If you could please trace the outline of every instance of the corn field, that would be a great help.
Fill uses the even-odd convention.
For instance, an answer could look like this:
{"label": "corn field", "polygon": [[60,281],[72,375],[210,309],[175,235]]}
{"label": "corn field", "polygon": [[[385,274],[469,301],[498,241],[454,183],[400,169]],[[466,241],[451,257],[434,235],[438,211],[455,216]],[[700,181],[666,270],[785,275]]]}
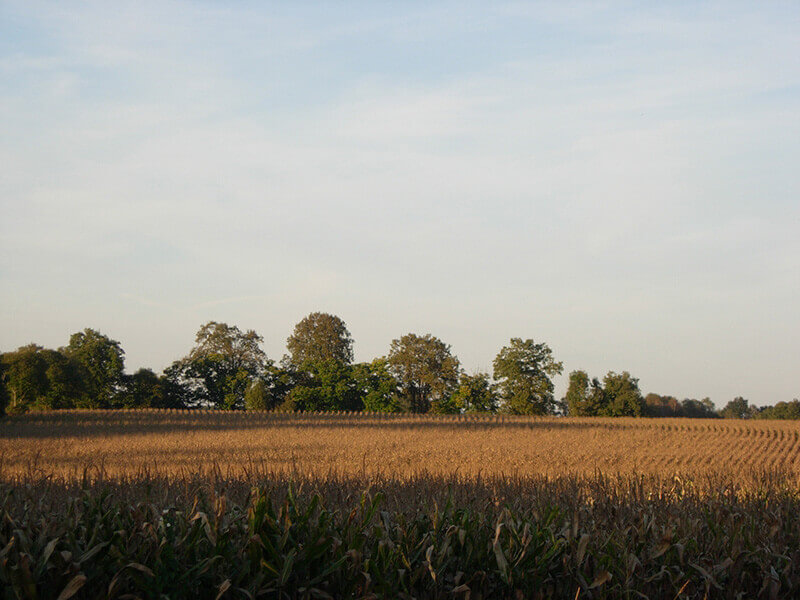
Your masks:
{"label": "corn field", "polygon": [[800,482],[797,426],[791,423],[681,420],[399,416],[334,414],[318,415],[168,411],[71,412],[20,415],[0,421],[0,495],[4,504],[0,529],[0,584],[4,598],[570,598],[800,598]]}

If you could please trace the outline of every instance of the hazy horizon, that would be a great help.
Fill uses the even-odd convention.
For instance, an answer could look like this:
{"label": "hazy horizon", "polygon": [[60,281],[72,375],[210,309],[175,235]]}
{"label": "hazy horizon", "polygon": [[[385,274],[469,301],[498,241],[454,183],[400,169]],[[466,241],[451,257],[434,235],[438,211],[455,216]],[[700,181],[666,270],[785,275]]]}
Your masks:
{"label": "hazy horizon", "polygon": [[268,357],[278,360],[294,325],[312,310],[340,315],[353,335],[357,362],[388,353],[390,341],[408,332],[431,333],[450,345],[467,371],[489,370],[497,351],[513,336],[547,342],[564,367],[555,392],[562,397],[569,371],[582,368],[592,376],[626,370],[639,379],[642,391],[713,400],[719,408],[737,395],[761,406],[800,397],[800,28],[800,7],[795,3],[638,3],[360,4],[158,2],[56,3],[0,1],[0,353],[34,341],[51,348],[66,345],[70,334],[90,326],[121,342],[129,372],[145,366],[159,371],[188,352],[200,325],[212,319],[261,333]]}

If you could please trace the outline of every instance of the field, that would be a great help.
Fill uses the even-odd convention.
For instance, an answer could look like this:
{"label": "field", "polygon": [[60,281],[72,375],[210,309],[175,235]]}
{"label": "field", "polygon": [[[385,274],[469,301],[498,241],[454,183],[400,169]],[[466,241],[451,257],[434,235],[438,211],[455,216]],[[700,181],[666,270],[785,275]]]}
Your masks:
{"label": "field", "polygon": [[343,475],[381,475],[400,479],[419,474],[477,476],[619,474],[694,475],[726,473],[732,475],[766,469],[800,474],[800,426],[798,422],[612,418],[440,417],[345,415],[331,414],[317,415],[197,411],[63,411],[12,417],[0,424],[0,459],[4,477],[31,471],[72,478],[88,467],[103,470],[108,476],[133,475],[144,469],[160,475],[190,473],[211,465],[235,476],[256,468],[272,472],[294,472],[312,476]]}
{"label": "field", "polygon": [[502,417],[427,417],[330,414],[318,415],[168,411],[70,412],[32,413],[0,420],[0,490],[4,513],[0,534],[0,582],[4,598],[110,597],[227,598],[403,597],[408,598],[796,598],[800,593],[800,426],[793,422],[662,419],[573,419]]}

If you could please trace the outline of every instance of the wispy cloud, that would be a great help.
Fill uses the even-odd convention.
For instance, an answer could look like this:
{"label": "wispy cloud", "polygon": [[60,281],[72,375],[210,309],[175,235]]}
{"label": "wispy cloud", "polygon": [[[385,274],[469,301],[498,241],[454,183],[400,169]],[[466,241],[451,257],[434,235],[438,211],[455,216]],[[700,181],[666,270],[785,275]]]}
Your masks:
{"label": "wispy cloud", "polygon": [[[800,327],[792,299],[799,296],[800,257],[797,159],[800,149],[800,43],[794,6],[643,6],[635,11],[621,3],[508,3],[480,8],[444,3],[416,7],[365,5],[359,11],[302,4],[218,6],[188,2],[57,5],[24,2],[0,6],[0,207],[0,304],[6,346],[67,335],[68,329],[100,322],[124,343],[132,366],[163,367],[191,346],[193,328],[208,319],[229,320],[265,333],[268,353],[278,357],[293,323],[310,310],[338,311],[354,332],[360,359],[384,353],[392,337],[421,328],[446,338],[468,367],[485,367],[510,335],[534,336],[550,342],[569,368],[631,369],[648,389],[681,395],[745,395],[762,402],[788,398],[794,382],[768,377],[772,365],[800,352],[791,331]],[[754,341],[764,350],[749,361],[729,347]]]}

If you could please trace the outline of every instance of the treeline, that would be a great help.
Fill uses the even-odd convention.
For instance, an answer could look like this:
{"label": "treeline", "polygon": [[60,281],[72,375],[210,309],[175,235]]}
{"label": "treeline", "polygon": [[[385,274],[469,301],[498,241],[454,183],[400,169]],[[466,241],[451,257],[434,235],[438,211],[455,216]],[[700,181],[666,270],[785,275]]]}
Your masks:
{"label": "treeline", "polygon": [[599,416],[655,416],[762,418],[800,418],[800,403],[796,400],[760,409],[737,397],[718,413],[710,399],[696,400],[649,394],[643,398],[636,378],[627,373],[608,372],[601,381],[580,370],[571,372],[566,397],[556,400],[552,378],[562,373],[563,363],[556,361],[548,344],[513,337],[494,359],[492,373],[465,373],[450,347],[435,336],[410,333],[392,341],[388,354],[368,362],[353,362],[353,339],[345,324],[338,316],[316,312],[299,321],[287,341],[287,353],[278,363],[268,358],[260,346],[264,339],[254,331],[212,321],[200,327],[190,351],[159,374],[146,368],[127,375],[124,365],[124,351],[118,342],[91,328],[71,335],[68,345],[56,350],[33,344],[0,355],[0,407],[10,412],[75,408],[180,408],[209,407],[240,410],[413,412],[454,414],[475,412],[542,415]]}

